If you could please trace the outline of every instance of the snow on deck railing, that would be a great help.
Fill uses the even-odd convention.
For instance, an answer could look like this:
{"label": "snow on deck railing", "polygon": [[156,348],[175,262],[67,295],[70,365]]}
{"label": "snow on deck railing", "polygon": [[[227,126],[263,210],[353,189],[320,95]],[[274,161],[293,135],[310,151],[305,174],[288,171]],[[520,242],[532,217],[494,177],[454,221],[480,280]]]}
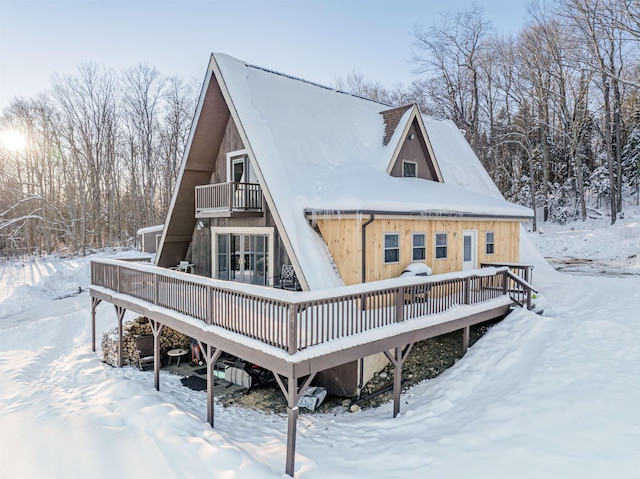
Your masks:
{"label": "snow on deck railing", "polygon": [[213,279],[174,271],[146,264],[133,264],[115,260],[101,259],[91,261],[91,285],[127,295],[201,320],[210,325],[215,325],[285,350],[292,354],[308,347],[400,322],[445,312],[457,305],[472,305],[508,294],[508,267],[492,268],[425,277],[404,277],[313,292],[296,292]]}

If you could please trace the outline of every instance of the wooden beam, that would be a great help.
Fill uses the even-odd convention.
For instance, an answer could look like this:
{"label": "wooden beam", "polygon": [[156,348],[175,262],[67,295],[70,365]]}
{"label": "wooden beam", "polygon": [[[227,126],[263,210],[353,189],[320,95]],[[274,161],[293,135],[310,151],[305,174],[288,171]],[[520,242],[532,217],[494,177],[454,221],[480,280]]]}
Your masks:
{"label": "wooden beam", "polygon": [[222,350],[197,340],[201,351],[206,362],[207,374],[207,421],[213,429],[214,426],[214,392],[215,380],[213,372],[214,366],[222,352]]}
{"label": "wooden beam", "polygon": [[471,327],[467,326],[462,329],[462,344],[463,354],[467,352],[469,346],[470,334],[470,328]]}
{"label": "wooden beam", "polygon": [[363,357],[393,349],[399,345],[409,344],[452,332],[474,324],[501,317],[509,311],[509,305],[504,305],[484,310],[443,323],[433,325],[370,342],[350,347],[339,351],[335,351],[328,355],[313,357],[295,364],[297,368],[301,366],[303,362],[307,362],[306,369],[314,373],[347,363]]}
{"label": "wooden beam", "polygon": [[96,309],[102,300],[93,296],[91,299],[91,305],[92,327],[92,351],[95,352],[96,350]]}
{"label": "wooden beam", "polygon": [[413,346],[413,343],[409,344],[402,350],[398,347],[394,348],[394,355],[391,355],[388,351],[384,351],[385,356],[390,360],[394,367],[394,400],[393,415],[394,419],[400,412],[400,403],[402,372],[402,367]]}
{"label": "wooden beam", "polygon": [[123,359],[122,355],[123,343],[123,319],[126,309],[118,305],[114,304],[115,309],[118,321],[118,350],[117,367],[119,368],[123,366]]}
{"label": "wooden beam", "polygon": [[157,391],[161,390],[160,389],[160,381],[159,377],[160,367],[161,366],[160,361],[160,335],[164,326],[164,325],[155,320],[149,319],[149,323],[151,327],[152,333],[154,337],[154,386]]}
{"label": "wooden beam", "polygon": [[189,161],[185,166],[185,171],[203,172],[210,173],[214,171],[214,159],[209,163],[199,162],[193,161]]}
{"label": "wooden beam", "polygon": [[299,412],[297,404],[300,398],[304,393],[311,382],[315,378],[315,373],[308,375],[299,387],[296,375],[284,377],[274,372],[275,379],[280,388],[287,399],[287,414],[288,418],[287,433],[286,473],[293,478],[295,470],[295,457],[297,426],[297,419]]}
{"label": "wooden beam", "polygon": [[191,235],[170,235],[172,236],[167,236],[165,239],[165,243],[168,242],[172,243],[189,242],[193,239]]}

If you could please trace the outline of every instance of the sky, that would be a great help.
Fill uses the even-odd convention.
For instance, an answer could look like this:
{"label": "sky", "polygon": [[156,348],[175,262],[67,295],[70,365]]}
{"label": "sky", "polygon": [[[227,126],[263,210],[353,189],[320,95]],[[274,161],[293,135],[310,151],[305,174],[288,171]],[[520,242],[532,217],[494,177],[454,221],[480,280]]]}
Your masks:
{"label": "sky", "polygon": [[[260,66],[327,85],[355,71],[386,86],[407,85],[417,78],[412,71],[411,60],[414,26],[430,26],[443,11],[455,12],[469,9],[472,0],[452,0],[437,2],[414,0],[239,0],[232,1],[210,0],[0,0],[0,108],[5,108],[14,97],[32,97],[48,88],[52,74],[73,75],[80,63],[93,62],[119,71],[139,63],[148,63],[164,74],[202,81],[211,52],[221,52]],[[480,2],[487,18],[501,34],[517,33],[525,21],[527,0],[489,0]]]}

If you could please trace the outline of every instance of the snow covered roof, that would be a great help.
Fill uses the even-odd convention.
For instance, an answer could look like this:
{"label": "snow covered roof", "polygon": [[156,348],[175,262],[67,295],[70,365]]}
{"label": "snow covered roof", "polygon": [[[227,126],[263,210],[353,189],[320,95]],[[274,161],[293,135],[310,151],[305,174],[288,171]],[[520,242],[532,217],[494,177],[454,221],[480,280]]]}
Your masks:
{"label": "snow covered roof", "polygon": [[154,232],[162,232],[164,225],[165,224],[161,224],[159,225],[151,226],[138,229],[137,231],[137,235],[141,235]]}
{"label": "snow covered roof", "polygon": [[291,246],[306,283],[311,290],[342,285],[332,265],[324,244],[305,219],[305,212],[352,212],[381,211],[399,214],[410,214],[523,218],[532,216],[530,209],[505,202],[482,167],[461,133],[454,124],[425,117],[424,122],[435,157],[443,172],[444,183],[412,178],[399,178],[388,175],[387,169],[414,109],[406,108],[392,133],[386,124],[383,112],[390,110],[389,106],[255,66],[222,54],[214,54],[211,64],[224,92],[232,114],[243,137],[255,170],[266,190],[265,194],[287,244]]}

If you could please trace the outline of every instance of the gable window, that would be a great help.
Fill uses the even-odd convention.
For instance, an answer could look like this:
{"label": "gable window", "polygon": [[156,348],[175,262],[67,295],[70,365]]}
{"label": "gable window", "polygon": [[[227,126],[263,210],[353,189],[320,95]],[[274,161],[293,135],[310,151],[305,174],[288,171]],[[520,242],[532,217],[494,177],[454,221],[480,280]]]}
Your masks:
{"label": "gable window", "polygon": [[426,258],[425,233],[414,233],[412,237],[412,261],[424,261]]}
{"label": "gable window", "polygon": [[443,259],[447,258],[448,248],[448,242],[447,233],[436,233],[435,238],[435,259]]}
{"label": "gable window", "polygon": [[384,264],[397,263],[399,262],[399,234],[395,233],[384,233]]}
{"label": "gable window", "polygon": [[402,162],[403,168],[403,177],[417,177],[417,164],[416,162],[408,161],[404,161]]}
{"label": "gable window", "polygon": [[494,254],[495,250],[494,232],[486,232],[485,237],[485,252],[487,255]]}

